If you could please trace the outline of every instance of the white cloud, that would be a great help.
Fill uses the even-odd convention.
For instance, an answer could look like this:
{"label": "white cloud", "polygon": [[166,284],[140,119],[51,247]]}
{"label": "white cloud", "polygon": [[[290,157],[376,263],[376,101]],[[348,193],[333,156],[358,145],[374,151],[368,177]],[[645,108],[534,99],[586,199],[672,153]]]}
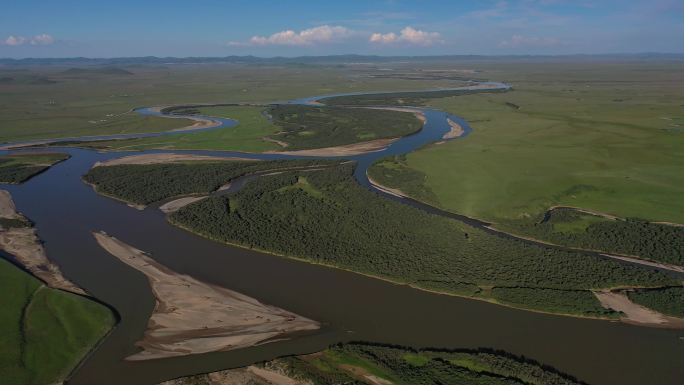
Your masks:
{"label": "white cloud", "polygon": [[31,37],[30,43],[33,45],[49,45],[54,43],[54,39],[51,35],[45,34],[39,34],[41,35],[37,35],[32,38]]}
{"label": "white cloud", "polygon": [[440,33],[434,32],[429,32],[416,29],[409,26],[401,30],[399,34],[392,32],[383,34],[381,33],[373,33],[368,40],[372,43],[386,44],[399,43],[404,43],[427,46],[442,42]]}
{"label": "white cloud", "polygon": [[546,47],[557,46],[561,44],[561,43],[558,39],[550,37],[530,37],[519,35],[513,35],[510,39],[501,41],[499,45],[506,48],[533,47]]}
{"label": "white cloud", "polygon": [[26,42],[26,38],[21,36],[16,36],[10,35],[4,42],[5,45],[13,46],[17,46],[22,45]]}
{"label": "white cloud", "polygon": [[49,45],[54,43],[55,39],[51,35],[45,34],[40,34],[29,38],[21,36],[17,36],[11,35],[5,40],[0,42],[0,44],[4,45],[13,46],[20,46],[25,44],[38,45]]}
{"label": "white cloud", "polygon": [[303,46],[317,44],[334,42],[343,39],[352,35],[352,31],[342,26],[336,26],[324,25],[299,31],[287,30],[275,33],[267,37],[261,36],[254,36],[250,38],[248,42],[230,42],[229,45],[237,46],[258,45],[282,45]]}

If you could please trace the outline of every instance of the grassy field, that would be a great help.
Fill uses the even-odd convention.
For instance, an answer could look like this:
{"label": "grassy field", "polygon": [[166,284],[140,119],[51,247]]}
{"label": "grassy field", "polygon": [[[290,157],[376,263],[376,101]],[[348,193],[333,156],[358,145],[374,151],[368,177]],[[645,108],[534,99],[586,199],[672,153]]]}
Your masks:
{"label": "grassy field", "polygon": [[470,122],[475,131],[467,138],[425,148],[393,162],[394,169],[410,169],[414,175],[398,177],[391,170],[375,169],[373,176],[392,187],[407,188],[409,193],[420,189],[428,191],[438,205],[448,210],[492,221],[536,216],[553,205],[577,206],[627,217],[684,223],[684,122],[684,72],[681,66],[664,63],[560,64],[518,64],[507,66],[485,65],[484,76],[512,83],[514,90],[506,93],[478,94],[431,100],[429,105],[462,116]]}
{"label": "grassy field", "polygon": [[22,183],[29,179],[35,175],[44,171],[53,165],[61,161],[68,159],[70,155],[59,153],[33,153],[31,154],[13,154],[0,156],[0,183],[8,183],[17,184]]}
{"label": "grassy field", "polygon": [[3,385],[44,385],[60,382],[113,325],[114,319],[109,309],[90,300],[68,293],[45,287],[42,283],[5,260],[0,258],[0,295],[3,305],[0,311],[0,370]]}
{"label": "grassy field", "polygon": [[376,78],[366,75],[375,68],[338,65],[323,66],[216,64],[180,65],[164,66],[134,66],[118,68],[92,68],[86,71],[54,66],[18,68],[0,67],[0,82],[3,88],[0,99],[0,142],[86,135],[163,131],[188,125],[188,121],[139,116],[129,112],[133,107],[196,103],[244,102],[263,103],[313,95],[340,92],[429,88],[446,84],[454,87],[463,83],[459,80],[442,80],[438,79],[410,80]]}
{"label": "grassy field", "polygon": [[230,118],[239,121],[236,127],[193,133],[159,137],[109,141],[100,141],[90,144],[90,146],[120,150],[141,150],[153,148],[192,149],[204,149],[234,151],[261,152],[283,148],[274,143],[262,139],[276,133],[280,130],[262,115],[263,107],[243,106],[222,106],[220,107],[208,107],[199,109],[199,113],[213,116]]}
{"label": "grassy field", "polygon": [[[331,347],[321,352],[308,355],[281,358],[257,365],[264,368],[313,385],[347,384],[364,385],[392,384],[396,385],[425,384],[493,385],[516,385],[520,384],[539,385],[579,385],[583,382],[523,357],[486,350],[438,350],[426,349],[418,350],[394,346],[386,346],[361,343],[350,343]],[[208,383],[210,375],[199,375],[171,381],[175,385],[191,385]],[[241,369],[223,372],[230,378],[231,372],[236,373]]]}
{"label": "grassy field", "polygon": [[[214,196],[187,206],[170,215],[169,221],[211,239],[350,270],[416,286],[421,288],[503,303],[516,307],[567,314],[604,317],[613,315],[602,309],[589,290],[624,286],[654,287],[679,285],[678,281],[652,270],[579,253],[559,251],[494,236],[451,219],[427,214],[415,208],[385,199],[359,186],[352,177],[353,165],[334,165],[327,163],[328,168],[318,171],[288,171],[275,175],[263,176],[245,185],[239,192],[226,196]],[[209,163],[196,162],[191,164],[120,166],[98,167],[85,176],[85,180],[98,186],[99,191],[130,202],[147,203],[181,194],[206,193],[245,172],[243,162]],[[294,161],[279,162],[283,168]],[[259,167],[274,167],[263,162]]]}

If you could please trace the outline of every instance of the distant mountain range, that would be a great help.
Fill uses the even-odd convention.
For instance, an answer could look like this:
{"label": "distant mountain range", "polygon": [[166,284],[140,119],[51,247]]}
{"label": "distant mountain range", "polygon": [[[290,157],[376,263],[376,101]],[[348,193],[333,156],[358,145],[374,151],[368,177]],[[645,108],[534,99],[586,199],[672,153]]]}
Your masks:
{"label": "distant mountain range", "polygon": [[411,56],[340,55],[322,56],[276,57],[239,56],[211,57],[161,57],[149,56],[145,57],[93,58],[78,57],[70,58],[26,58],[22,59],[0,58],[0,65],[9,66],[44,65],[67,66],[116,66],[149,65],[194,64],[229,63],[267,64],[340,64],[363,63],[376,63],[406,61],[414,62],[429,61],[452,61],[456,60],[467,61],[578,61],[643,60],[684,60],[684,54],[650,53],[632,54],[570,55],[516,55],[498,56],[476,55]]}

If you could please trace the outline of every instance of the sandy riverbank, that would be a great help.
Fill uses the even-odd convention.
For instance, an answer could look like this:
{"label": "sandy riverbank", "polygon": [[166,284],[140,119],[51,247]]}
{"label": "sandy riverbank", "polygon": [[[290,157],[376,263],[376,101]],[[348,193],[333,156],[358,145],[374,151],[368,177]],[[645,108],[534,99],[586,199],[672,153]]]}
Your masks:
{"label": "sandy riverbank", "polygon": [[627,323],[657,327],[684,329],[684,319],[665,315],[656,311],[632,302],[624,293],[616,291],[603,290],[601,291],[595,291],[594,294],[600,302],[603,307],[624,313],[624,317],[621,317],[621,321]]}
{"label": "sandy riverbank", "polygon": [[449,132],[445,133],[442,137],[442,139],[446,139],[444,140],[456,138],[461,136],[464,134],[464,130],[460,124],[452,120],[447,118],[447,121],[450,127],[451,127]]}
{"label": "sandy riverbank", "polygon": [[103,233],[94,233],[97,242],[106,250],[124,263],[146,275],[156,300],[156,304],[143,338],[137,344],[142,351],[126,358],[129,360],[145,360],[243,348],[265,343],[276,338],[283,338],[294,332],[319,329],[319,323],[282,309],[262,303],[255,299],[224,288],[199,281],[189,276],[177,273],[158,263],[143,252]]}
{"label": "sandy riverbank", "polygon": [[95,163],[93,167],[103,166],[126,165],[143,165],[191,161],[257,161],[259,160],[236,157],[222,157],[172,153],[152,153],[150,154],[132,155]]}
{"label": "sandy riverbank", "polygon": [[163,212],[167,214],[174,212],[190,204],[207,198],[209,196],[197,196],[193,197],[185,197],[173,200],[166,203],[160,206],[159,209]]}
{"label": "sandy riverbank", "polygon": [[270,151],[265,153],[304,156],[329,156],[333,157],[338,156],[350,156],[379,151],[383,150],[392,143],[398,140],[400,138],[387,138],[339,146],[306,150],[284,151]]}
{"label": "sandy riverbank", "polygon": [[[82,295],[86,295],[85,291],[64,277],[58,266],[48,259],[45,251],[37,235],[36,230],[32,227],[10,227],[0,226],[0,248],[8,253],[13,255],[20,264],[32,274],[44,282],[49,287],[63,290]],[[11,196],[9,192],[5,190],[0,190],[0,218],[8,220],[27,221],[21,214],[17,212]]]}
{"label": "sandy riverbank", "polygon": [[403,198],[407,198],[408,196],[402,191],[400,189],[392,188],[385,186],[379,183],[373,179],[367,174],[366,175],[371,185],[376,188],[382,191],[395,196]]}

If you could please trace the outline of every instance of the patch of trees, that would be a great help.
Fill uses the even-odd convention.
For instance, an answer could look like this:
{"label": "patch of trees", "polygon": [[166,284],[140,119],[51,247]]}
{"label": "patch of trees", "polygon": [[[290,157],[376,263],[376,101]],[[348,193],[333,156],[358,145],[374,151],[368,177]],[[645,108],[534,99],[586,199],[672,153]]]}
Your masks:
{"label": "patch of trees", "polygon": [[330,161],[310,160],[276,160],[272,161],[201,161],[146,165],[120,165],[95,167],[83,176],[83,180],[90,184],[94,185],[97,191],[130,203],[145,205],[180,195],[205,194],[214,191],[231,180],[245,175],[270,170],[279,170],[285,168],[332,164],[335,163]]}
{"label": "patch of trees", "polygon": [[524,233],[562,245],[637,256],[651,260],[680,265],[684,265],[684,227],[679,227],[654,223],[639,219],[632,218],[613,220],[594,220],[589,222],[584,229],[568,231],[563,229],[565,225],[586,221],[591,215],[568,208],[560,208],[550,211],[540,223],[529,219],[512,222],[513,226]]}
{"label": "patch of trees", "polygon": [[7,155],[0,157],[0,183],[20,184],[26,181],[32,177],[46,170],[53,165],[61,161],[68,159],[70,155],[64,154],[21,154],[19,155]]}
{"label": "patch of trees", "polygon": [[332,106],[420,106],[424,105],[431,99],[441,98],[465,95],[476,93],[492,93],[505,92],[505,90],[442,90],[440,91],[414,91],[372,94],[340,96],[325,98],[319,101],[325,104]]}
{"label": "patch of trees", "polygon": [[358,108],[319,107],[296,105],[274,105],[268,111],[274,123],[284,131],[276,138],[290,144],[288,149],[301,149],[337,146],[383,138],[404,136],[419,131],[423,123],[411,113],[404,112]]}
{"label": "patch of trees", "polygon": [[573,377],[559,372],[552,368],[528,359],[503,352],[483,349],[477,350],[441,350],[427,349],[417,350],[403,347],[363,343],[349,343],[331,347],[314,359],[295,357],[277,360],[276,367],[285,369],[288,374],[296,378],[310,380],[314,385],[343,384],[356,384],[361,383],[349,377],[348,367],[356,367],[371,374],[396,383],[429,385],[442,384],[495,385],[532,384],[577,385],[584,384]]}
{"label": "patch of trees", "polygon": [[684,287],[679,286],[656,289],[643,289],[632,291],[627,291],[628,298],[634,302],[668,315],[684,318]]}
{"label": "patch of trees", "polygon": [[617,317],[619,314],[611,310],[605,309],[600,303],[594,294],[588,290],[563,290],[544,288],[504,287],[494,287],[491,292],[491,296],[499,302],[516,306],[524,306],[532,309],[587,316],[600,317]]}
{"label": "patch of trees", "polygon": [[[674,285],[676,281],[663,273],[653,270],[580,253],[557,250],[492,235],[454,220],[426,213],[418,209],[383,198],[359,186],[352,177],[353,165],[340,165],[325,170],[305,173],[290,171],[277,175],[263,176],[247,183],[240,191],[227,196],[214,196],[187,206],[172,214],[168,219],[173,223],[212,239],[289,256],[409,283],[422,287],[469,296],[489,296],[481,287],[513,287],[542,288],[572,291],[632,285]],[[596,311],[595,305],[582,298],[565,297],[564,312],[582,313]],[[545,308],[537,293],[520,293],[519,305],[555,311],[558,305],[551,303]],[[306,177],[306,188],[300,184],[300,177]]]}

